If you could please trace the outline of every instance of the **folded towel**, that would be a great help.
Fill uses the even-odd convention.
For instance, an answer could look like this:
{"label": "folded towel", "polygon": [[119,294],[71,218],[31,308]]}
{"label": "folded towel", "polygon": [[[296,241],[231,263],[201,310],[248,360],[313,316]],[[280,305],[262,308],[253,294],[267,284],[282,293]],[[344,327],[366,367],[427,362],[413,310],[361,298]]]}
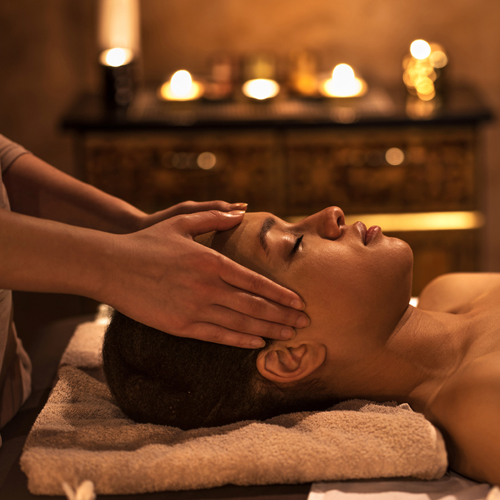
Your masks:
{"label": "folded towel", "polygon": [[21,467],[28,477],[28,485],[31,492],[37,494],[63,494],[63,481],[75,489],[83,480],[92,480],[97,494],[124,494],[172,490],[208,488],[226,484],[253,485],[367,478],[409,476],[422,479],[438,479],[445,473],[447,464],[444,443],[440,433],[422,415],[412,412],[408,405],[379,404],[358,400],[346,401],[325,412],[305,412],[279,416],[263,422],[247,421],[215,428],[207,428],[184,431],[172,427],[135,423],[126,417],[117,406],[105,382],[101,365],[100,348],[106,324],[97,321],[80,325],[62,359],[58,381],[46,405],[37,419],[26,442],[21,461]]}

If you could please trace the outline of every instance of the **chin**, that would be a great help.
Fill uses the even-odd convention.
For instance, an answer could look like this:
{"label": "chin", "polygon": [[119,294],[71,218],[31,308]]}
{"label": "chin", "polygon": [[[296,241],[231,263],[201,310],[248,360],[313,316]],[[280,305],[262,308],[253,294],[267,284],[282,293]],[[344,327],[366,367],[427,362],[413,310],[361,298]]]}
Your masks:
{"label": "chin", "polygon": [[398,287],[401,292],[401,302],[405,308],[406,308],[411,298],[413,271],[413,253],[409,244],[400,239],[394,238],[397,243],[398,251],[395,256],[396,257],[395,262],[399,271],[399,278],[400,286]]}
{"label": "chin", "polygon": [[413,253],[411,247],[404,241],[397,238],[387,238],[387,242],[390,248],[390,250],[384,263],[383,270],[388,288],[393,304],[397,304],[399,309],[406,309],[411,297],[413,269]]}

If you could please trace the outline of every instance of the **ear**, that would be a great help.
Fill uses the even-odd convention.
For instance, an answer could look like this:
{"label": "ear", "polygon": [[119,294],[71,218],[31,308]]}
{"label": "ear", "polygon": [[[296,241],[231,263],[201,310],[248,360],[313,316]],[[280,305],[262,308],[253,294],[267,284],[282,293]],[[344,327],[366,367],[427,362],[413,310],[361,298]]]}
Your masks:
{"label": "ear", "polygon": [[322,365],[326,358],[326,347],[321,344],[317,344],[303,343],[297,346],[289,345],[281,342],[277,342],[260,352],[256,362],[259,373],[267,379],[275,382],[284,383],[293,382],[304,379]]}

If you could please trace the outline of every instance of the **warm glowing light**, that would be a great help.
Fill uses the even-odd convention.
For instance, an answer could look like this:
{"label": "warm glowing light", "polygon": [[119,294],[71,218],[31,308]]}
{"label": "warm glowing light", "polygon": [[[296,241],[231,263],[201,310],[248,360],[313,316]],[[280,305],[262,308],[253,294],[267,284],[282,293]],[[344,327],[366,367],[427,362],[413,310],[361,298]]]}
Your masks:
{"label": "warm glowing light", "polygon": [[330,97],[350,97],[359,96],[365,94],[367,89],[366,82],[360,78],[356,77],[353,68],[347,64],[342,63],[337,65],[333,70],[331,78],[322,82],[320,86],[320,90],[323,95]]}
{"label": "warm glowing light", "polygon": [[202,169],[207,170],[211,169],[215,166],[216,162],[216,157],[213,153],[209,152],[202,152],[197,158],[197,165]]}
{"label": "warm glowing light", "polygon": [[405,156],[402,150],[398,148],[394,147],[389,149],[388,149],[385,154],[385,158],[387,162],[391,165],[396,166],[402,164],[404,160]]}
{"label": "warm glowing light", "polygon": [[414,58],[419,60],[426,59],[431,53],[431,47],[427,41],[419,39],[412,42],[410,48],[410,52]]}
{"label": "warm glowing light", "polygon": [[423,101],[431,101],[436,95],[436,93],[434,89],[429,93],[420,93],[417,89],[417,94],[419,98]]}
{"label": "warm glowing light", "polygon": [[350,65],[342,63],[334,67],[332,74],[332,80],[351,82],[355,79],[354,71]]}
{"label": "warm glowing light", "polygon": [[[436,90],[435,83],[439,80],[442,68],[447,65],[448,59],[441,44],[433,43],[430,44],[423,40],[415,40],[411,45],[410,50],[411,54],[406,55],[403,60],[403,80],[410,94],[417,96],[419,101],[429,103],[436,97]],[[412,102],[408,107],[407,111],[410,116],[422,118],[427,117],[434,112],[436,105],[430,106],[424,106],[420,105],[416,102]]]}
{"label": "warm glowing light", "polygon": [[415,87],[419,95],[428,95],[433,93],[434,91],[434,84],[433,82],[430,78],[426,77],[422,77],[424,78],[419,78],[415,83]]}
{"label": "warm glowing light", "polygon": [[[485,221],[484,216],[480,211],[462,211],[460,212],[435,212],[413,213],[391,214],[365,214],[346,216],[345,219],[346,226],[361,220],[368,227],[375,225],[380,226],[383,232],[425,231],[440,230],[453,230],[476,229],[482,227]],[[286,221],[293,223],[301,220],[305,217],[287,217]]]}
{"label": "warm glowing light", "polygon": [[133,58],[133,53],[130,49],[122,48],[113,48],[108,50],[103,51],[100,56],[100,60],[101,64],[108,66],[117,67],[125,65],[131,62]]}
{"label": "warm glowing light", "polygon": [[276,81],[268,79],[254,79],[248,81],[243,84],[242,90],[243,94],[248,97],[259,100],[263,100],[275,97],[279,93],[280,89],[279,85]]}
{"label": "warm glowing light", "polygon": [[429,57],[430,62],[433,67],[438,69],[442,68],[446,66],[448,62],[448,59],[446,55],[443,51],[439,50],[432,52]]}
{"label": "warm glowing light", "polygon": [[181,101],[193,100],[202,96],[204,88],[202,84],[193,80],[191,74],[185,70],[179,70],[174,73],[169,81],[163,84],[160,89],[160,95],[164,100]]}
{"label": "warm glowing light", "polygon": [[179,98],[185,98],[190,95],[192,91],[193,83],[192,78],[189,72],[185,70],[179,70],[172,75],[170,82],[170,87],[172,94]]}

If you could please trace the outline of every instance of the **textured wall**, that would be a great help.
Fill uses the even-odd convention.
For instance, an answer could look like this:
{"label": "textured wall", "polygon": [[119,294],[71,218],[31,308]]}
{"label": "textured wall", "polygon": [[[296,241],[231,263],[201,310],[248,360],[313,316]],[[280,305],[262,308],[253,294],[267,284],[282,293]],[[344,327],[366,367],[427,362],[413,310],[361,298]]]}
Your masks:
{"label": "textured wall", "polygon": [[[350,62],[371,82],[393,84],[400,81],[401,59],[413,39],[422,38],[442,43],[451,56],[449,71],[451,79],[473,83],[496,113],[500,114],[500,4],[497,0],[422,0],[415,2],[404,0],[352,0],[348,2],[325,0],[142,0],[143,54],[144,79],[155,82],[173,70],[183,67],[196,71],[204,71],[207,59],[216,51],[228,51],[239,54],[260,50],[269,50],[284,56],[292,49],[307,48],[318,51],[326,70],[342,60]],[[73,2],[66,0],[18,0],[0,2],[0,131],[25,144],[35,153],[66,171],[72,171],[71,140],[57,129],[58,120],[73,98],[83,90],[97,90],[99,81],[96,65],[95,26],[96,1]],[[487,126],[484,135],[484,162],[488,182],[483,201],[488,217],[484,255],[485,269],[500,271],[500,232],[496,228],[500,210],[500,127],[495,123]]]}

